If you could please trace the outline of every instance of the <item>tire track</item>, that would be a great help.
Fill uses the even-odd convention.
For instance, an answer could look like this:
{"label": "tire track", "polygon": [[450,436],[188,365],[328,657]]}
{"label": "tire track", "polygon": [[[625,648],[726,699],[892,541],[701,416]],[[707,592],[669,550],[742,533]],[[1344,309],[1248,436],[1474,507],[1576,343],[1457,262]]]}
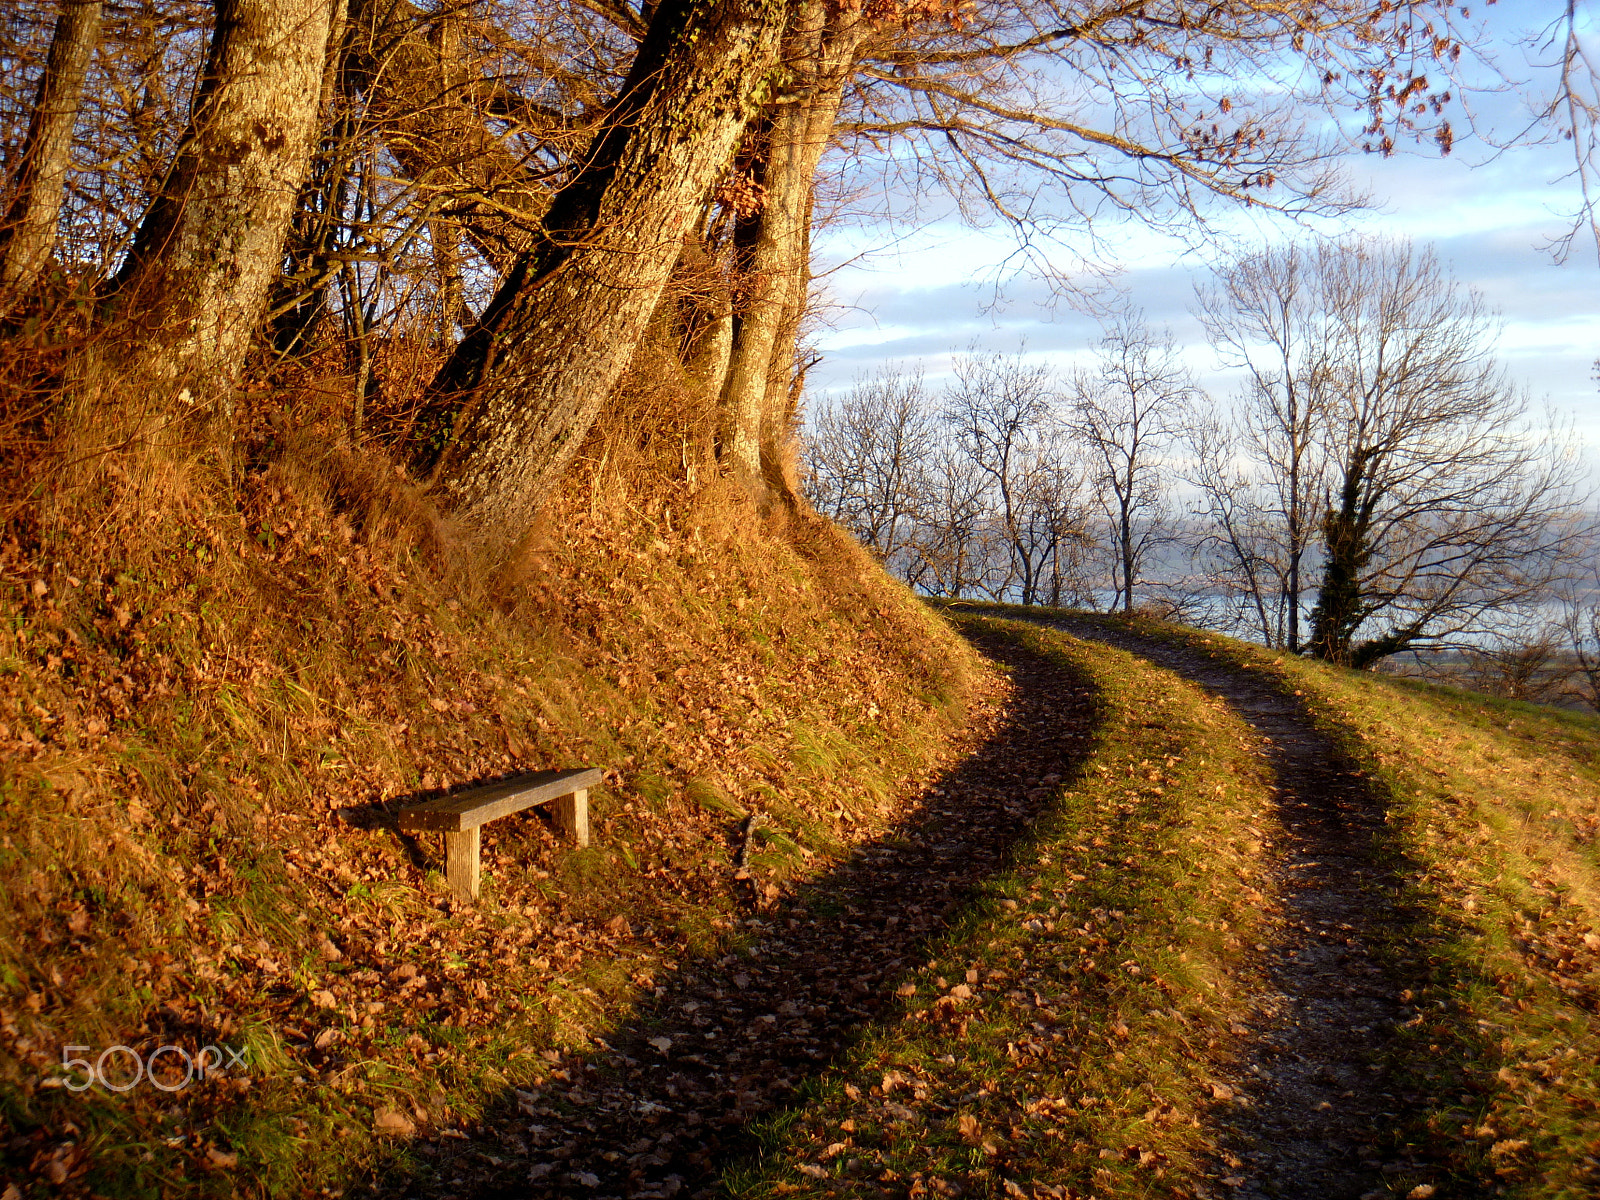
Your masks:
{"label": "tire track", "polygon": [[1217,1182],[1242,1200],[1279,1196],[1327,1200],[1432,1195],[1433,1164],[1393,1153],[1393,1135],[1403,1114],[1418,1101],[1396,1084],[1394,1030],[1407,1015],[1405,981],[1393,972],[1409,965],[1403,945],[1411,920],[1398,901],[1406,865],[1387,840],[1386,801],[1280,681],[1208,658],[1194,648],[1143,636],[1087,619],[1054,618],[1040,623],[1130,652],[1201,687],[1226,704],[1262,738],[1261,751],[1275,776],[1277,816],[1282,830],[1273,876],[1282,910],[1275,938],[1254,948],[1262,985],[1251,998],[1252,1020],[1234,1030],[1233,1060],[1221,1066],[1235,1095],[1218,1128]]}
{"label": "tire track", "polygon": [[425,1145],[426,1170],[391,1168],[375,1190],[381,1195],[662,1200],[713,1195],[722,1168],[753,1151],[748,1131],[753,1119],[793,1101],[797,1092],[880,1020],[898,1020],[895,987],[987,879],[1005,868],[1062,779],[1082,771],[1093,739],[1093,691],[1077,674],[1000,637],[979,636],[974,643],[1011,673],[1013,687],[1000,715],[973,750],[910,803],[901,821],[873,841],[856,846],[835,868],[747,911],[724,954],[684,961],[637,1016],[584,1053],[548,1053],[549,1069],[541,1083],[500,1096],[471,1134]]}

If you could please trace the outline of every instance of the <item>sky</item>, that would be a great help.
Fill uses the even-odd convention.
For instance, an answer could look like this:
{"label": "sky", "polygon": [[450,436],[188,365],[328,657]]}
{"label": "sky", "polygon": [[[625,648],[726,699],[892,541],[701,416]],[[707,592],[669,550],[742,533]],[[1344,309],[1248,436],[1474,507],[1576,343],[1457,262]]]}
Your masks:
{"label": "sky", "polygon": [[[1593,241],[1578,241],[1565,264],[1556,264],[1548,246],[1565,232],[1576,195],[1569,148],[1563,144],[1525,145],[1497,152],[1480,141],[1459,135],[1453,154],[1350,155],[1345,165],[1350,178],[1375,204],[1345,224],[1350,231],[1407,238],[1434,247],[1458,279],[1478,289],[1503,318],[1497,346],[1508,371],[1533,397],[1569,415],[1593,462],[1600,460],[1600,394],[1592,372],[1600,349],[1600,270]],[[936,384],[953,357],[971,347],[1027,354],[1065,367],[1082,360],[1101,329],[1095,318],[1066,306],[1048,307],[1046,287],[1024,276],[1009,283],[995,304],[993,273],[1013,247],[1003,234],[978,232],[930,212],[920,228],[865,226],[820,231],[815,246],[829,308],[814,338],[824,357],[808,378],[813,408],[873,369],[894,363],[919,365]],[[1169,327],[1202,385],[1222,396],[1234,390],[1236,379],[1219,370],[1192,312],[1195,284],[1207,275],[1206,251],[1196,252],[1132,225],[1101,230],[1117,245],[1118,287],[1153,325]],[[1472,101],[1484,127],[1504,133],[1525,123],[1526,103],[1510,93]],[[1281,225],[1261,229],[1265,239],[1305,236]],[[1522,54],[1510,44],[1500,48],[1504,62]]]}

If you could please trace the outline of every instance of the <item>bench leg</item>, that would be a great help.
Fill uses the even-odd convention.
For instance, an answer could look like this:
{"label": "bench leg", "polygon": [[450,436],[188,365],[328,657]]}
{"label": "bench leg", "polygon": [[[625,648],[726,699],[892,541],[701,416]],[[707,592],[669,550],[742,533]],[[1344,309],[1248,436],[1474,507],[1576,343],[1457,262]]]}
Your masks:
{"label": "bench leg", "polygon": [[480,888],[480,827],[475,826],[467,830],[445,833],[446,851],[446,875],[451,887],[460,898],[471,901],[478,899]]}
{"label": "bench leg", "polygon": [[579,847],[588,847],[589,841],[587,790],[578,790],[566,796],[555,799],[552,803],[553,814],[558,828],[566,839]]}

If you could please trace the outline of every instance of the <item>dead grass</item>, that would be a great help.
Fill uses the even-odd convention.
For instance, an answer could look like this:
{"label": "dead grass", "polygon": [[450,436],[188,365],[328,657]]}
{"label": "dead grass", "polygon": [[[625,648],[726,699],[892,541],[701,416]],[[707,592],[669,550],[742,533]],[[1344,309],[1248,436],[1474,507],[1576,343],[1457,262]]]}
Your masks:
{"label": "dead grass", "polygon": [[[380,1159],[408,1170],[410,1133],[471,1125],[487,1098],[551,1070],[544,1054],[598,1037],[683,956],[713,952],[729,935],[730,913],[882,825],[894,796],[938,766],[983,675],[965,646],[829,527],[796,516],[777,529],[689,463],[663,413],[601,431],[511,570],[491,571],[391,466],[331,435],[276,431],[240,471],[198,443],[146,439],[70,464],[70,482],[44,503],[18,504],[0,543],[0,885],[0,1109],[15,1136],[0,1147],[7,1175],[71,1192],[275,1195],[358,1180]],[[399,803],[509,772],[580,763],[606,767],[607,787],[592,799],[596,845],[579,854],[561,848],[537,812],[499,822],[485,832],[485,900],[466,910],[444,895],[436,846],[397,834]],[[70,1091],[62,1047],[248,1046],[249,1068],[176,1091]],[[752,808],[773,818],[745,880],[731,870],[734,826]]]}

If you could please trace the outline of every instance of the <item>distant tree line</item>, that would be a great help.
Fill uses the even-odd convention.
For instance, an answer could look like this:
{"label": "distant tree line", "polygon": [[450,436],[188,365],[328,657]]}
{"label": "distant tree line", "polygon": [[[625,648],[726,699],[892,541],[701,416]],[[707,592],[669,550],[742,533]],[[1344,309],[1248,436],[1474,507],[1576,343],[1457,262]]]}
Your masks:
{"label": "distant tree line", "polygon": [[[1134,317],[1118,319],[1095,349],[1093,365],[1064,376],[1017,356],[971,354],[957,360],[951,381],[935,396],[919,374],[889,369],[816,412],[806,461],[815,506],[845,525],[909,584],[931,594],[1133,611],[1138,605],[1245,633],[1264,644],[1360,668],[1414,650],[1453,646],[1477,653],[1538,614],[1547,626],[1570,581],[1593,559],[1593,533],[1576,446],[1510,383],[1493,355],[1494,317],[1479,296],[1450,278],[1431,252],[1385,241],[1359,240],[1262,251],[1233,261],[1199,294],[1198,314],[1223,364],[1243,371],[1243,390],[1225,401],[1199,392],[1169,340]],[[1592,608],[1568,618],[1575,655],[1598,659]]]}
{"label": "distant tree line", "polygon": [[[1224,208],[1335,216],[1352,206],[1329,167],[1352,143],[1385,153],[1409,138],[1450,145],[1448,80],[1466,39],[1458,7],[1439,0],[1073,2],[961,0],[433,0],[20,0],[0,13],[0,339],[9,358],[3,427],[64,454],[63,430],[89,419],[117,429],[94,444],[129,445],[176,422],[226,455],[249,414],[296,387],[341,391],[349,436],[408,465],[443,507],[487,540],[516,541],[632,368],[672,381],[693,408],[682,461],[733,478],[757,504],[795,503],[792,440],[804,377],[811,233],[820,205],[871,213],[891,196],[929,198],[1015,232],[1019,255],[1042,271],[1094,221],[1122,214],[1201,237]],[[1038,492],[1056,439],[1019,394],[1015,429],[946,422],[971,476],[951,477],[947,535],[921,567],[959,588],[995,569],[970,539],[1000,537],[1031,596],[1070,591],[1083,534],[1058,519],[1068,501]],[[1121,585],[1131,597],[1139,552],[1131,531],[1147,519],[1136,464],[1096,466],[1123,479]],[[66,402],[88,363],[120,380],[101,405]],[[969,532],[967,510],[999,494],[1006,529]],[[1348,139],[1324,137],[1330,115],[1360,126]],[[403,351],[416,384],[392,367]]]}

